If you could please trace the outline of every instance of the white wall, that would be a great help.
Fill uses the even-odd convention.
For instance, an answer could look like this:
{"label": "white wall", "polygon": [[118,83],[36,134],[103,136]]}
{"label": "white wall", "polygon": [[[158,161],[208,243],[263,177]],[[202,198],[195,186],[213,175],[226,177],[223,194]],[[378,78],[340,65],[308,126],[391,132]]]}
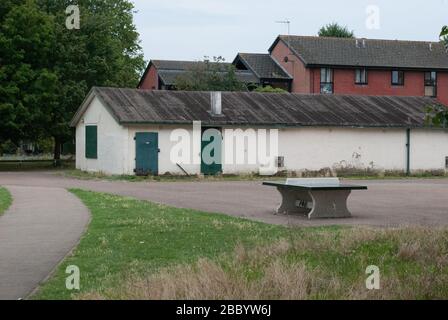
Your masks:
{"label": "white wall", "polygon": [[411,171],[445,169],[445,158],[448,157],[448,132],[444,130],[431,130],[413,129],[411,132],[410,146],[411,144]]}
{"label": "white wall", "polygon": [[[325,168],[347,168],[383,170],[406,170],[406,129],[340,128],[288,128],[278,130],[279,155],[285,157],[285,169],[291,171],[318,170]],[[173,129],[184,129],[193,137],[192,126],[146,125],[137,125],[126,127],[119,125],[98,99],[94,98],[77,127],[76,138],[77,149],[76,168],[87,171],[99,171],[110,174],[134,174],[135,162],[135,143],[134,139],[136,132],[157,132],[159,140],[159,173],[183,174],[182,170],[170,158],[171,150],[178,142],[169,140]],[[448,155],[448,132],[443,130],[412,129],[411,134],[411,171],[445,169],[445,159]],[[85,159],[85,125],[98,125],[98,159]],[[227,174],[232,174],[258,172],[259,164],[249,164],[223,163],[223,171]],[[189,174],[200,174],[199,153],[191,154],[189,163],[180,163]],[[244,145],[242,152],[248,153],[249,148],[254,147],[253,143]],[[223,161],[225,156],[226,137],[223,136]],[[199,150],[200,140],[196,139],[196,151]],[[243,136],[245,132],[239,132],[239,137]],[[191,153],[195,146],[191,145]]]}
{"label": "white wall", "polygon": [[[127,156],[127,128],[120,126],[115,120],[107,109],[103,106],[99,100],[95,97],[91,102],[89,107],[76,127],[76,168],[84,171],[97,172],[103,172],[107,174],[123,174],[125,171],[125,167]],[[85,125],[97,125],[98,129],[98,146],[97,159],[86,159],[85,154]]]}

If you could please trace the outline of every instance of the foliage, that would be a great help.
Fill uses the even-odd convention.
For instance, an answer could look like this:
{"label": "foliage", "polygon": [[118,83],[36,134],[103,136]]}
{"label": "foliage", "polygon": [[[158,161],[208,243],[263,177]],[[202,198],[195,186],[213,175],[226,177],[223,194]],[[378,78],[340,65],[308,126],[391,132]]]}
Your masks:
{"label": "foliage", "polygon": [[12,198],[11,195],[7,189],[0,187],[0,215],[1,215],[8,209],[12,202]]}
{"label": "foliage", "polygon": [[[428,106],[426,113],[426,123],[433,126],[438,127],[446,128],[448,125],[448,110],[446,106],[438,105]],[[445,43],[445,46],[448,46],[448,26],[444,26],[441,31],[440,36],[441,41]]]}
{"label": "foliage", "polygon": [[355,36],[354,31],[350,30],[349,30],[347,26],[342,26],[335,22],[328,24],[324,26],[318,31],[318,35],[321,37],[326,37],[347,38],[354,38]]}
{"label": "foliage", "polygon": [[92,86],[135,86],[144,67],[144,61],[136,30],[133,21],[133,4],[128,0],[80,0],[76,3],[80,7],[81,25],[80,30],[68,30],[65,25],[67,6],[74,4],[69,0],[42,0],[2,1],[0,15],[0,105],[0,141],[10,139],[16,142],[20,140],[53,137],[55,141],[55,158],[59,157],[60,144],[69,139],[72,133],[68,125],[70,120]]}
{"label": "foliage", "polygon": [[279,88],[274,88],[271,86],[267,86],[263,87],[259,86],[254,91],[254,92],[265,93],[287,93],[287,91],[283,89]]}
{"label": "foliage", "polygon": [[236,70],[234,66],[230,64],[224,64],[225,60],[220,56],[218,57],[214,57],[212,62],[206,56],[204,61],[200,61],[186,73],[177,77],[175,81],[175,86],[177,90],[194,91],[246,91],[247,89],[244,83],[238,80],[236,76]]}

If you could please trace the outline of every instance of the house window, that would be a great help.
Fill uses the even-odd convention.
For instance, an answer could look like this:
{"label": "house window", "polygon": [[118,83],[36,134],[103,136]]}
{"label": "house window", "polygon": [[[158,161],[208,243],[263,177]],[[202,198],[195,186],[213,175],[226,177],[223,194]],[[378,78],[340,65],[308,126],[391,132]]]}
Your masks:
{"label": "house window", "polygon": [[321,68],[320,90],[321,94],[332,94],[333,92],[333,70],[330,68]]}
{"label": "house window", "polygon": [[391,75],[392,85],[400,86],[404,85],[404,71],[393,70]]}
{"label": "house window", "polygon": [[356,69],[355,74],[355,83],[360,85],[364,85],[368,83],[367,78],[367,71],[364,67],[363,69]]}
{"label": "house window", "polygon": [[97,159],[97,126],[91,125],[89,125],[85,127],[85,157],[88,159]]}
{"label": "house window", "polygon": [[437,72],[433,71],[428,71],[430,72],[425,72],[425,77],[424,81],[425,87],[425,96],[434,97],[438,96],[437,95]]}

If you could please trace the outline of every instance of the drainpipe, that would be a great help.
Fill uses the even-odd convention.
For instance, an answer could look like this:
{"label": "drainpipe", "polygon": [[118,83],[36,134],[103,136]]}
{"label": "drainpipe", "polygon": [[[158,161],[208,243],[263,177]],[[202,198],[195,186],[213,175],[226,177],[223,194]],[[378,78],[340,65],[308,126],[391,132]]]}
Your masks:
{"label": "drainpipe", "polygon": [[411,172],[410,167],[410,156],[411,158],[410,151],[411,146],[410,144],[411,134],[411,130],[409,127],[406,131],[406,158],[407,156],[406,165],[406,175],[409,176],[410,176]]}

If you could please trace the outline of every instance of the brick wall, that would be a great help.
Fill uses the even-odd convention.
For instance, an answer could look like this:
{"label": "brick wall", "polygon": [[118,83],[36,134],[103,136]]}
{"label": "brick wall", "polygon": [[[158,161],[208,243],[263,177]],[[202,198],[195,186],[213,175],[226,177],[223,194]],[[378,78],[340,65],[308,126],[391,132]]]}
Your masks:
{"label": "brick wall", "polygon": [[[403,86],[395,86],[391,84],[391,70],[368,70],[368,85],[359,85],[355,84],[355,69],[333,69],[334,75],[334,90],[335,94],[361,95],[381,95],[404,96],[424,96],[424,71],[405,71],[405,78]],[[297,93],[320,93],[320,68],[306,68],[303,62],[291,52],[284,42],[281,39],[272,50],[271,55],[276,61],[282,65],[293,78],[292,88],[292,92]],[[448,105],[448,72],[438,72],[438,100],[444,104]],[[285,57],[288,57],[289,62],[285,62]]]}
{"label": "brick wall", "polygon": [[[299,93],[310,93],[311,89],[310,74],[311,74],[310,70],[306,68],[302,61],[292,53],[286,45],[280,40],[276,46],[272,49],[271,55],[290,75],[293,79],[292,86],[291,85],[292,92]],[[285,62],[285,57],[288,57],[289,62]]]}
{"label": "brick wall", "polygon": [[158,81],[158,76],[156,68],[152,65],[148,71],[139,88],[139,89],[154,90],[159,90],[158,85],[159,79]]}

